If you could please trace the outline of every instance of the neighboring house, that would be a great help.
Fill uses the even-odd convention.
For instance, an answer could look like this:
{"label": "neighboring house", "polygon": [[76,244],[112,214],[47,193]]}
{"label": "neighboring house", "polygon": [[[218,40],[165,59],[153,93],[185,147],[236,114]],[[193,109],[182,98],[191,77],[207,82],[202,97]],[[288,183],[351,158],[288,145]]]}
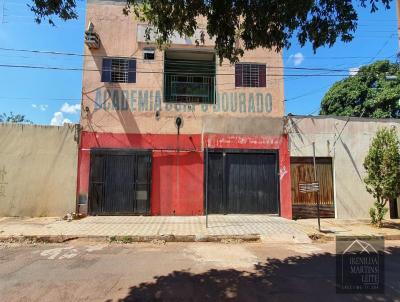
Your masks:
{"label": "neighboring house", "polygon": [[[158,50],[152,41],[145,40],[146,24],[139,24],[133,17],[122,15],[123,1],[88,0],[86,20],[87,27],[83,79],[83,92],[78,177],[78,204],[80,212],[94,215],[123,214],[168,215],[202,215],[207,213],[258,213],[277,214],[291,219],[290,170],[287,136],[283,134],[283,74],[281,53],[260,49],[246,52],[239,63],[232,65],[225,61],[220,65],[214,51],[213,41],[209,39],[202,23],[194,37],[173,37],[171,46],[165,51]],[[198,43],[204,36],[204,43]]]}
{"label": "neighboring house", "polygon": [[[395,127],[400,136],[400,121],[396,119],[377,119],[349,117],[319,116],[287,116],[286,128],[289,135],[289,145],[291,160],[291,174],[292,188],[291,193],[293,208],[293,217],[316,217],[316,201],[318,197],[321,204],[321,213],[323,217],[333,217],[343,219],[369,218],[369,208],[373,206],[374,200],[373,196],[367,192],[364,182],[365,172],[363,165],[364,160],[368,152],[370,144],[378,129],[385,127]],[[320,193],[301,193],[299,189],[299,183],[309,183],[314,181],[313,158],[313,141],[315,146],[317,181],[320,185]],[[398,215],[400,206],[394,202],[390,210],[392,217]]]}

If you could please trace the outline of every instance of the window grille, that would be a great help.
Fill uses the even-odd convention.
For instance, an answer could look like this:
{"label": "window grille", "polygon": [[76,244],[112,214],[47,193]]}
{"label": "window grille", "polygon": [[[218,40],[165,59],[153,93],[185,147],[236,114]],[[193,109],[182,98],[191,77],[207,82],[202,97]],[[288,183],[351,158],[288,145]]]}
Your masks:
{"label": "window grille", "polygon": [[213,104],[215,101],[215,61],[209,60],[167,59],[165,60],[164,73],[164,88],[165,102],[184,103],[198,103]]}
{"label": "window grille", "polygon": [[235,87],[266,87],[266,65],[264,64],[239,63],[235,65]]}
{"label": "window grille", "polygon": [[136,59],[118,58],[103,58],[102,73],[102,82],[121,83],[136,83]]}

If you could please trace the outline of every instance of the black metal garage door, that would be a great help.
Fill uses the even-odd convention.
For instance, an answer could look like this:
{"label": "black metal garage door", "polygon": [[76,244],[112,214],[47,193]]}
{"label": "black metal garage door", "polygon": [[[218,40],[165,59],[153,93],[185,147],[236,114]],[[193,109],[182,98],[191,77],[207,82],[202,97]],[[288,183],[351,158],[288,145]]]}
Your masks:
{"label": "black metal garage door", "polygon": [[89,207],[91,215],[144,214],[149,214],[150,208],[150,191],[151,169],[151,153],[147,151],[115,150],[91,150],[91,165],[90,178],[89,201]]}
{"label": "black metal garage door", "polygon": [[278,205],[279,201],[278,160],[276,152],[243,152],[234,151],[226,152],[214,151],[207,151],[207,169],[206,173],[207,183],[206,190],[207,198],[206,200],[208,213],[221,214],[233,213],[242,214],[254,214],[258,213],[271,214],[277,214],[279,210]]}

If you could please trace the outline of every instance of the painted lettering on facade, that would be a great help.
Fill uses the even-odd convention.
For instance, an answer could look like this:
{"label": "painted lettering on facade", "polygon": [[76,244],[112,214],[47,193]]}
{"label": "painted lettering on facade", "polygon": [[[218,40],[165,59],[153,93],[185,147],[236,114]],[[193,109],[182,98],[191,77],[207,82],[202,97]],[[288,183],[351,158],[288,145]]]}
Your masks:
{"label": "painted lettering on facade", "polygon": [[270,113],[272,110],[272,95],[269,93],[253,92],[217,92],[215,104],[196,104],[172,103],[164,102],[162,94],[160,90],[131,90],[109,89],[97,89],[94,104],[94,110],[145,112],[167,111],[188,112],[199,110],[204,113],[217,112],[237,113],[241,114],[248,113]]}
{"label": "painted lettering on facade", "polygon": [[250,135],[243,136],[231,135],[217,136],[219,135],[209,135],[207,138],[207,146],[214,148],[228,148],[233,145],[236,146],[241,146],[244,148],[248,148],[254,146],[259,148],[261,146],[266,149],[271,148],[269,149],[274,149],[278,148],[281,143],[281,138],[279,137],[252,136]]}

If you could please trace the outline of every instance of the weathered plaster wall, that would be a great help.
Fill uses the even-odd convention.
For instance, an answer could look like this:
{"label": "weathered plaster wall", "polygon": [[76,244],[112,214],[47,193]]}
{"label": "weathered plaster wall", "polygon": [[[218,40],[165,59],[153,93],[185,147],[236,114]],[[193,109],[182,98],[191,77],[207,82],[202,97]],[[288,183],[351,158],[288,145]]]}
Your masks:
{"label": "weathered plaster wall", "polygon": [[[86,23],[92,22],[101,40],[101,49],[89,50],[85,45],[85,53],[83,81],[83,106],[88,108],[88,112],[83,112],[81,123],[85,131],[121,133],[142,133],[165,134],[176,133],[175,118],[179,115],[183,116],[184,122],[181,134],[200,134],[204,129],[205,119],[207,119],[207,126],[211,128],[220,122],[219,117],[230,118],[235,118],[238,124],[251,126],[253,117],[282,117],[284,113],[283,94],[282,62],[281,53],[260,49],[246,52],[241,62],[257,62],[267,64],[267,88],[235,88],[234,66],[224,61],[221,67],[217,62],[216,71],[217,75],[216,80],[217,99],[215,105],[199,105],[169,104],[163,102],[163,70],[164,52],[157,50],[154,61],[143,61],[143,48],[150,46],[145,43],[137,42],[137,23],[132,15],[127,17],[122,14],[123,1],[102,1],[90,0],[87,5]],[[129,84],[101,83],[102,56],[115,56],[132,57],[137,59],[137,82]],[[213,50],[213,44],[208,40],[205,46],[173,44],[170,49]],[[156,120],[156,111],[160,111],[160,117]],[[200,20],[200,26],[205,26],[204,22]]]}
{"label": "weathered plaster wall", "polygon": [[289,116],[288,121],[287,128],[289,132],[289,148],[291,156],[313,156],[312,143],[315,140],[316,150],[316,156],[332,157],[334,174],[336,218],[369,218],[368,210],[373,204],[373,198],[366,190],[363,180],[365,173],[363,166],[363,162],[369,148],[372,139],[379,128],[386,127],[396,127],[400,136],[400,121],[392,120],[359,118],[333,117]]}
{"label": "weathered plaster wall", "polygon": [[66,125],[62,127],[9,124],[0,124],[0,216],[62,216],[69,212],[74,212],[76,205],[77,148],[77,133],[74,125]]}

